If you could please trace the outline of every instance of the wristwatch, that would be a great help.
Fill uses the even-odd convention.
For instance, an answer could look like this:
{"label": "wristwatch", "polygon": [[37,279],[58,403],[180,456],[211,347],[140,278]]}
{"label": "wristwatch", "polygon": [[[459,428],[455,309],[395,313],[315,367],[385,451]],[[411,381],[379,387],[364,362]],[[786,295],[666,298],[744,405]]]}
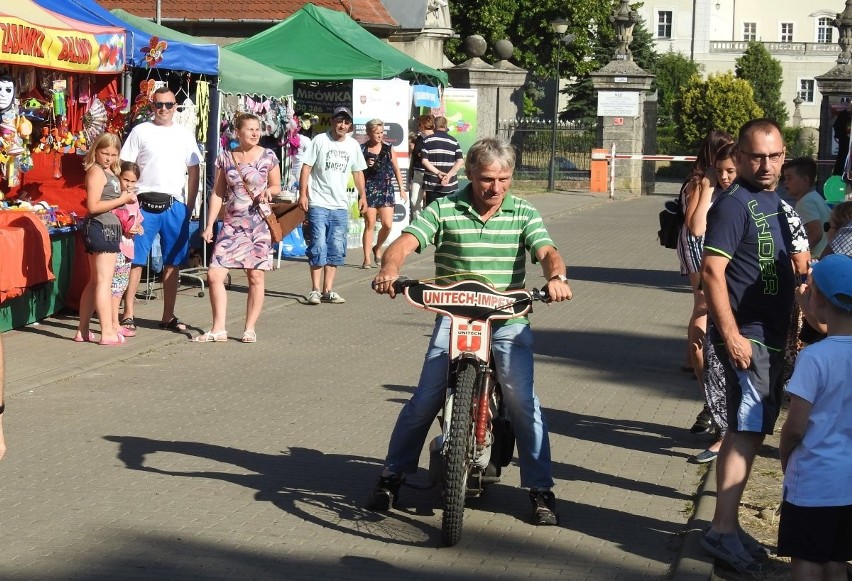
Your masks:
{"label": "wristwatch", "polygon": [[567,283],[568,282],[568,278],[564,275],[560,274],[555,274],[557,275],[554,275],[548,279],[549,281],[558,280],[562,282]]}

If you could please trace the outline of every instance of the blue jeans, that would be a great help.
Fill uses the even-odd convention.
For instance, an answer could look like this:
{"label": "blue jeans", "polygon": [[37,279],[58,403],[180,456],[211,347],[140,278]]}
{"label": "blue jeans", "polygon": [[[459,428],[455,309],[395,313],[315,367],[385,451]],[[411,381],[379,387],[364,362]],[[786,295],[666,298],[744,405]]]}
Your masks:
{"label": "blue jeans", "polygon": [[311,239],[306,251],[310,266],[316,267],[329,265],[334,267],[343,265],[346,257],[348,229],[349,221],[349,211],[345,209],[329,209],[311,206],[308,211],[308,220],[310,227]]}
{"label": "blue jeans", "polygon": [[[549,437],[546,423],[534,387],[532,332],[528,324],[509,324],[492,331],[493,364],[503,391],[504,401],[516,435],[522,487],[548,489],[553,486]],[[431,425],[444,403],[449,361],[448,356],[449,318],[439,316],[428,348],[418,385],[411,398],[401,410],[391,437],[385,467],[396,473],[411,473],[417,470],[419,457]]]}

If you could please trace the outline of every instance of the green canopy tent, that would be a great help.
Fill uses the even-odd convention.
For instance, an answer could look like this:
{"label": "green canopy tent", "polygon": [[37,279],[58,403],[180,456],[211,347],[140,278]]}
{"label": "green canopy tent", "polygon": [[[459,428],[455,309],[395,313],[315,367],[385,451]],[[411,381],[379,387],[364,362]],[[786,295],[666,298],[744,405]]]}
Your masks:
{"label": "green canopy tent", "polygon": [[[253,59],[225,50],[219,50],[219,69],[218,90],[225,93],[255,94],[269,96],[288,96],[293,94],[293,78],[282,71],[273,69]],[[163,38],[198,44],[208,44],[208,42],[179,32],[133,15],[121,9],[113,9],[112,13],[122,20],[147,33]]]}
{"label": "green canopy tent", "polygon": [[431,85],[448,85],[448,78],[445,72],[429,67],[387,44],[364,29],[345,13],[319,7],[309,3],[277,25],[252,37],[226,47],[222,54],[230,51],[263,63],[298,80],[321,81],[342,81],[356,79],[388,79],[396,77]]}

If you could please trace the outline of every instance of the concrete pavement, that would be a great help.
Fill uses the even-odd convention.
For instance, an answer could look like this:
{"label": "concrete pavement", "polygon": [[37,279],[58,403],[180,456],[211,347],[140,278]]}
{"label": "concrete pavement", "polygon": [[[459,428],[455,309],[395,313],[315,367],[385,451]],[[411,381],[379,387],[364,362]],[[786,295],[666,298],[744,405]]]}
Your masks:
{"label": "concrete pavement", "polygon": [[[361,252],[350,252],[349,266],[339,269],[337,289],[348,301],[343,305],[303,306],[309,284],[305,263],[291,260],[268,275],[266,307],[258,327],[258,343],[192,344],[185,336],[155,329],[162,305],[159,300],[137,306],[138,336],[121,348],[72,343],[76,318],[55,318],[4,335],[7,375],[7,458],[0,465],[0,579],[267,579],[483,578],[653,579],[669,576],[678,556],[701,471],[684,460],[704,443],[686,432],[700,404],[696,382],[678,371],[684,355],[684,327],[692,303],[689,291],[677,274],[675,253],[661,248],[654,237],[661,197],[612,201],[579,193],[532,194],[568,264],[575,301],[535,309],[537,387],[550,425],[561,527],[531,528],[526,494],[518,489],[518,466],[507,468],[503,482],[468,504],[463,541],[454,548],[441,548],[438,492],[403,489],[402,509],[380,516],[360,509],[377,475],[396,414],[415,384],[431,324],[430,315],[371,293],[368,283],[376,270],[360,270]],[[209,302],[188,288],[179,296],[177,313],[199,333],[210,325]],[[244,277],[236,275],[229,296],[229,334],[239,339],[245,298]],[[431,252],[409,260],[407,275],[429,276]],[[530,269],[529,287],[542,283],[538,266]]]}

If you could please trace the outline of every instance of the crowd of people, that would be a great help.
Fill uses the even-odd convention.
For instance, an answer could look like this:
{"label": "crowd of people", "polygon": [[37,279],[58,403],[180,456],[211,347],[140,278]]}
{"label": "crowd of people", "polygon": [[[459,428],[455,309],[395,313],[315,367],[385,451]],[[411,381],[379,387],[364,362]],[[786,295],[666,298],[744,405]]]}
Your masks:
{"label": "crowd of people", "polygon": [[[682,273],[689,276],[695,299],[688,326],[688,350],[691,364],[704,391],[706,404],[690,431],[714,433],[714,444],[690,459],[695,462],[716,461],[717,498],[713,520],[700,542],[708,553],[741,572],[757,572],[769,552],[739,525],[738,509],[755,457],[766,435],[772,434],[784,400],[784,385],[791,404],[781,434],[780,452],[784,481],[777,554],[791,557],[793,579],[846,579],[846,562],[852,558],[852,464],[843,457],[852,442],[852,402],[848,395],[852,381],[852,236],[852,202],[843,202],[830,211],[824,199],[815,191],[816,165],[810,157],[785,161],[786,149],[779,125],[768,119],[757,119],[742,126],[736,142],[723,132],[712,131],[704,141],[692,171],[680,192],[685,218],[678,249]],[[795,202],[795,209],[778,194],[782,178],[787,195]]]}
{"label": "crowd of people", "polygon": [[[769,118],[746,122],[735,139],[722,131],[709,132],[679,196],[686,217],[677,248],[682,274],[688,277],[694,301],[687,328],[688,361],[707,403],[690,431],[712,433],[714,442],[690,461],[718,463],[715,516],[700,542],[707,552],[741,572],[755,572],[769,552],[739,525],[738,510],[754,459],[766,435],[772,434],[787,392],[789,411],[781,432],[780,456],[785,482],[777,553],[791,557],[794,579],[845,579],[845,562],[852,558],[852,463],[845,459],[852,438],[852,201],[829,208],[815,188],[817,172],[812,158],[787,159],[782,130]],[[384,140],[384,125],[378,118],[367,123],[367,141],[361,146],[351,136],[353,117],[348,107],[334,109],[329,130],[306,140],[299,159],[298,204],[308,217],[309,305],[346,303],[334,288],[335,272],[346,260],[349,211],[348,181],[352,176],[364,225],[362,268],[380,267],[373,281],[376,292],[395,296],[393,285],[408,255],[434,244],[435,275],[448,280],[484,272],[499,291],[525,287],[525,251],[542,267],[550,302],[572,299],[566,266],[534,206],[510,193],[515,162],[514,148],[497,138],[479,139],[464,158],[443,117],[420,116],[417,136],[411,140],[412,168],[410,183],[404,183],[394,151]],[[165,267],[162,329],[185,332],[186,326],[175,314],[178,269],[188,255],[190,215],[198,188],[200,153],[190,133],[173,123],[175,95],[165,87],[152,95],[153,120],[136,126],[124,144],[108,132],[96,140],[85,157],[87,219],[83,229],[90,274],[82,297],[75,343],[96,342],[89,321],[97,312],[101,346],[121,345],[136,334],[133,305],[141,270],[156,235],[161,239]],[[213,325],[194,342],[227,341],[225,280],[230,268],[245,269],[249,284],[242,343],[254,343],[264,297],[264,273],[271,268],[270,201],[281,192],[281,174],[276,153],[259,145],[261,121],[249,112],[235,117],[236,147],[219,155],[202,239],[214,245],[208,272]],[[528,488],[535,525],[558,524],[547,423],[534,387],[532,339],[528,321],[511,319],[492,328],[495,366],[517,439],[522,487]],[[447,378],[448,319],[437,318],[416,390],[402,409],[391,434],[384,466],[366,506],[373,510],[388,510],[396,504],[405,476],[415,470],[429,428],[442,405]],[[386,249],[397,192],[412,208],[412,221]],[[4,456],[2,350],[0,343],[0,458]],[[458,173],[464,167],[469,184],[458,190]],[[778,194],[781,180],[794,208]]]}

